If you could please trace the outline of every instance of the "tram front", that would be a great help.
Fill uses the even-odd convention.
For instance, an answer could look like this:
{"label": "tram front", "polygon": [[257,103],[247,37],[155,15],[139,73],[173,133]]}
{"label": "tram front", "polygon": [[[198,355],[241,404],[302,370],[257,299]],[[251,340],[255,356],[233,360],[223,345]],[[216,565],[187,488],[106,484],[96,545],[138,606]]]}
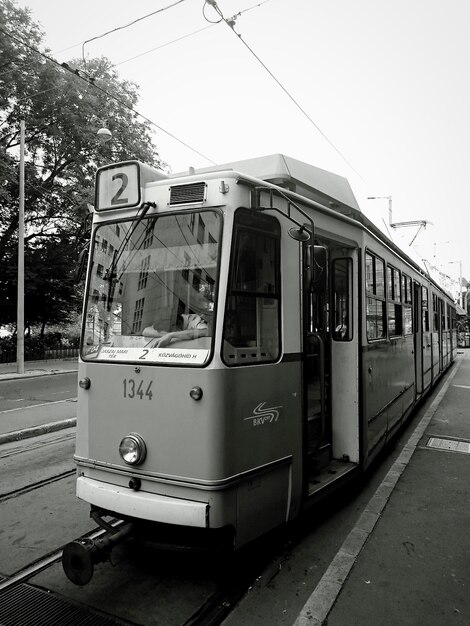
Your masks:
{"label": "tram front", "polygon": [[280,270],[281,228],[278,218],[246,209],[249,193],[231,180],[232,196],[219,175],[177,180],[155,180],[145,185],[140,169],[134,186],[142,187],[134,194],[130,175],[139,164],[121,164],[101,170],[102,183],[107,185],[106,193],[98,188],[97,197],[102,209],[95,212],[85,300],[79,378],[76,462],[78,467],[77,496],[90,503],[95,512],[134,521],[156,522],[152,531],[156,540],[167,527],[182,527],[196,532],[227,532],[237,547],[286,520],[294,509],[296,493],[292,485],[292,457],[301,444],[301,424],[288,423],[286,416],[300,414],[300,363],[288,362],[281,368],[281,274]]}

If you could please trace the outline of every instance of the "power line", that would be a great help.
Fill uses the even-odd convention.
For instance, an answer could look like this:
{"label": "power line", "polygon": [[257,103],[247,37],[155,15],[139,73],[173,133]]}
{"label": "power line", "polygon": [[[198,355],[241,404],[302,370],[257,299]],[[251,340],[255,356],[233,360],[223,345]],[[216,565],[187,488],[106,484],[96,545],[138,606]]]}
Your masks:
{"label": "power line", "polygon": [[306,118],[316,129],[328,143],[347,164],[361,179],[365,182],[361,175],[352,165],[342,153],[314,121],[305,110],[277,78],[243,38],[240,34],[235,31],[235,24],[238,14],[226,19],[217,4],[216,0],[205,0],[205,4],[211,5],[221,18],[219,21],[215,22],[208,20],[211,24],[218,23],[224,21],[230,29],[244,45],[252,55],[290,99]]}
{"label": "power line", "polygon": [[84,60],[84,48],[86,44],[98,39],[102,38],[108,35],[117,31],[122,30],[131,26],[152,16],[165,11],[185,1],[186,0],[178,0],[167,6],[152,12],[141,17],[136,19],[129,23],[115,28],[96,36],[84,41],[82,45],[82,56]]}
{"label": "power line", "polygon": [[120,104],[141,118],[185,147],[189,149],[214,165],[217,165],[214,161],[159,125],[110,92],[96,84],[95,79],[89,77],[87,74],[86,78],[80,70],[71,68],[67,63],[61,63],[30,45],[6,30],[0,27],[0,32],[9,37],[13,40],[27,48],[62,69],[74,74],[80,79]]}
{"label": "power line", "polygon": [[[210,22],[209,26],[206,26],[176,38],[170,41],[151,49],[129,58],[112,65],[112,67],[117,67],[163,48],[178,42],[211,28],[222,21],[212,22],[205,17],[206,21]],[[250,10],[257,8],[271,0],[265,0],[262,2],[251,6],[244,9],[237,13],[235,17],[238,17]]]}
{"label": "power line", "polygon": [[209,25],[197,30],[182,36],[160,45],[156,47],[132,57],[124,60],[111,66],[112,67],[117,67],[141,57],[156,51],[160,49],[168,46],[172,44],[185,39],[191,36],[204,31],[212,27],[214,25],[212,24]]}

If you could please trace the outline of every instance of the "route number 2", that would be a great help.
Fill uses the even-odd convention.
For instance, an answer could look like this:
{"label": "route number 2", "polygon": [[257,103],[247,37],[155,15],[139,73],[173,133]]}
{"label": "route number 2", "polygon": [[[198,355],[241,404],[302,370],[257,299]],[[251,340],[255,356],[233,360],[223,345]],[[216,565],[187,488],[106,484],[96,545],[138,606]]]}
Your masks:
{"label": "route number 2", "polygon": [[123,173],[119,173],[112,176],[112,181],[119,180],[121,181],[121,185],[111,200],[111,205],[114,205],[124,203],[128,203],[129,201],[127,197],[122,197],[123,193],[127,187],[129,182],[127,175]]}
{"label": "route number 2", "polygon": [[153,394],[151,389],[153,380],[147,384],[142,381],[136,381],[133,379],[123,379],[123,398],[144,400],[145,399],[152,400]]}
{"label": "route number 2", "polygon": [[112,209],[116,209],[135,206],[139,205],[141,200],[140,177],[140,170],[137,162],[127,162],[114,165],[108,166],[98,170],[96,184],[97,196],[95,209],[98,211]]}

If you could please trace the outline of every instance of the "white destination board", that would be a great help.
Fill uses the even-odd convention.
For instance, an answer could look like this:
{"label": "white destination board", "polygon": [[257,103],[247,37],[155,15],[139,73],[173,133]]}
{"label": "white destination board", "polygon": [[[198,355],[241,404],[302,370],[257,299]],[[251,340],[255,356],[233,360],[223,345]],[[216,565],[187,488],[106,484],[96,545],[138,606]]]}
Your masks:
{"label": "white destination board", "polygon": [[97,172],[96,189],[96,205],[95,207],[97,211],[137,206],[140,204],[141,197],[139,164],[135,162],[123,163],[101,169]]}
{"label": "white destination board", "polygon": [[151,362],[175,364],[202,365],[207,359],[210,351],[205,349],[169,348],[113,347],[103,346],[95,352],[90,351],[86,356],[87,359],[93,359],[111,361]]}

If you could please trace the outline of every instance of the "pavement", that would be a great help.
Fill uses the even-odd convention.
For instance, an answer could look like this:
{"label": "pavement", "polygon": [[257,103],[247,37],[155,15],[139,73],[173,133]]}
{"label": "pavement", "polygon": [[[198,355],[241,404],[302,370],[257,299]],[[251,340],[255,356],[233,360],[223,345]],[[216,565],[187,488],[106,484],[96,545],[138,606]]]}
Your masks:
{"label": "pavement", "polygon": [[78,371],[78,361],[76,357],[74,358],[56,359],[36,361],[24,362],[24,373],[18,373],[16,363],[12,363],[0,364],[0,381],[26,378],[56,374],[73,371]]}
{"label": "pavement", "polygon": [[424,414],[414,432],[307,601],[295,622],[295,626],[373,626],[381,624],[387,626],[470,626],[470,349],[458,350],[456,362],[440,383],[425,407]]}
{"label": "pavement", "polygon": [[[43,404],[47,409],[47,418],[42,407],[37,405],[4,411],[0,423],[0,445],[7,443],[41,435],[76,426],[76,404],[72,405],[68,402],[66,406],[52,402]],[[0,382],[5,381],[52,375],[57,375],[78,371],[78,358],[59,359],[25,362],[23,374],[18,373],[16,363],[0,364]],[[30,410],[35,407],[35,414]],[[54,414],[58,416],[54,420]],[[22,411],[20,419],[19,412]]]}

